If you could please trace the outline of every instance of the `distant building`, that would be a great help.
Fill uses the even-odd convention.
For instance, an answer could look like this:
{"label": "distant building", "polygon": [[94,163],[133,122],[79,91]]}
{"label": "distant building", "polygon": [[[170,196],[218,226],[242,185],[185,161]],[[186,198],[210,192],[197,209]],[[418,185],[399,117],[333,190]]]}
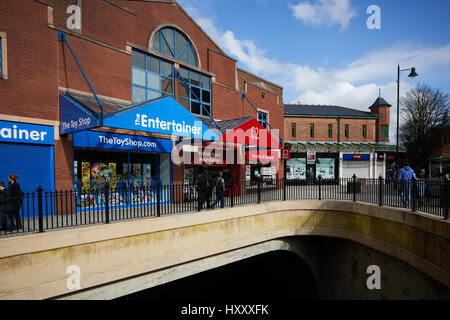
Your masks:
{"label": "distant building", "polygon": [[450,120],[444,126],[441,135],[441,143],[440,147],[436,149],[432,152],[432,156],[429,160],[429,167],[430,177],[437,177],[443,174],[450,174]]}
{"label": "distant building", "polygon": [[[380,96],[370,108],[370,112],[363,111],[344,107],[328,105],[307,105],[301,104],[285,105],[285,121],[284,125],[285,147],[291,150],[291,160],[287,161],[287,179],[306,179],[308,174],[315,178],[321,177],[325,179],[348,178],[356,174],[358,178],[371,178],[386,177],[387,169],[394,166],[396,146],[389,145],[390,105]],[[398,151],[405,152],[405,148],[401,147]]]}

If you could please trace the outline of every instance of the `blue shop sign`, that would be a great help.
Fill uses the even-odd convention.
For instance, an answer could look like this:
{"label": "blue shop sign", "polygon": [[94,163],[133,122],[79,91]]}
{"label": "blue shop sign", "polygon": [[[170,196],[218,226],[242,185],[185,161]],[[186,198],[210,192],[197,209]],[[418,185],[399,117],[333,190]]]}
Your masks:
{"label": "blue shop sign", "polygon": [[175,100],[171,97],[164,97],[159,99],[150,101],[143,104],[134,106],[120,111],[109,117],[105,117],[104,122],[104,127],[110,127],[141,131],[201,139],[219,141],[218,135],[212,131],[201,121],[194,116]]}
{"label": "blue shop sign", "polygon": [[101,132],[93,131],[85,131],[81,132],[73,133],[73,147],[81,147],[105,149],[109,149],[131,151],[165,153],[172,153],[173,144],[172,140],[152,138],[139,136],[125,135]]}
{"label": "blue shop sign", "polygon": [[98,121],[96,117],[93,112],[85,108],[75,100],[66,95],[60,94],[60,134],[66,134],[80,131],[96,127],[98,126]]}
{"label": "blue shop sign", "polygon": [[343,161],[370,161],[370,154],[344,154],[343,157]]}
{"label": "blue shop sign", "polygon": [[54,128],[51,126],[46,126],[13,122],[0,121],[0,142],[20,143],[27,144],[54,145]]}

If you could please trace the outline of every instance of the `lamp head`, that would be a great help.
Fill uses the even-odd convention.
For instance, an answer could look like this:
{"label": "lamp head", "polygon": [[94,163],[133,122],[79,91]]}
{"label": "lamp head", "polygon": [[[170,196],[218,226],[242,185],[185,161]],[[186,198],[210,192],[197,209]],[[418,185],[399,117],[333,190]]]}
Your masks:
{"label": "lamp head", "polygon": [[415,68],[413,68],[412,67],[411,72],[408,76],[408,77],[413,78],[418,77],[418,73],[417,75]]}

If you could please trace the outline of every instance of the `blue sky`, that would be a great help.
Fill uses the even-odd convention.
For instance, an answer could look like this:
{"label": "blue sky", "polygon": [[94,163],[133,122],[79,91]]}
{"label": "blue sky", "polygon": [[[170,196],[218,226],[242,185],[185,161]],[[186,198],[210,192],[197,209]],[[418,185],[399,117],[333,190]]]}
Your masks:
{"label": "blue sky", "polygon": [[[401,90],[402,95],[418,83],[424,83],[450,93],[450,20],[446,16],[450,10],[450,1],[441,0],[295,0],[178,0],[182,6],[227,54],[238,60],[238,66],[284,87],[284,103],[334,104],[366,110],[378,96],[378,90],[382,88],[382,96],[393,105],[391,123],[391,139],[395,133],[397,64],[405,69],[415,67],[420,76],[413,80],[407,78],[408,73],[402,74]],[[366,12],[369,5],[378,5],[381,11],[381,30],[368,30],[366,21],[371,15]]]}

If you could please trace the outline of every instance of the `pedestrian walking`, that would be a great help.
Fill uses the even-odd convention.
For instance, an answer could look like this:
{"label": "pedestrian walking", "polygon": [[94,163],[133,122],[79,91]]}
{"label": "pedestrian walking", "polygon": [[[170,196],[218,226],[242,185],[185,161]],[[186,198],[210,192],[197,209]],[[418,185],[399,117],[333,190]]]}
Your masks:
{"label": "pedestrian walking", "polygon": [[419,206],[422,206],[424,202],[425,197],[426,185],[426,176],[425,169],[421,169],[419,172],[419,174],[417,176],[417,184],[418,198],[418,202]]}
{"label": "pedestrian walking", "polygon": [[414,170],[410,168],[409,164],[410,163],[406,162],[402,169],[400,169],[398,176],[400,191],[401,200],[402,200],[404,207],[408,207],[410,199],[411,194],[411,190],[410,186],[412,179],[415,175]]}
{"label": "pedestrian walking", "polygon": [[12,231],[12,211],[11,200],[9,191],[5,186],[4,182],[0,182],[0,231],[6,230],[7,231]]}
{"label": "pedestrian walking", "polygon": [[215,185],[216,191],[216,200],[214,204],[215,207],[220,200],[221,203],[221,208],[224,208],[224,197],[225,187],[225,183],[222,172],[219,172],[216,181]]}
{"label": "pedestrian walking", "polygon": [[14,228],[18,229],[22,228],[22,225],[20,215],[20,208],[21,208],[24,195],[23,191],[22,191],[20,186],[17,181],[18,177],[18,176],[14,174],[10,174],[8,178],[9,184],[9,191],[12,203],[12,214],[14,218],[15,221],[13,221]]}

